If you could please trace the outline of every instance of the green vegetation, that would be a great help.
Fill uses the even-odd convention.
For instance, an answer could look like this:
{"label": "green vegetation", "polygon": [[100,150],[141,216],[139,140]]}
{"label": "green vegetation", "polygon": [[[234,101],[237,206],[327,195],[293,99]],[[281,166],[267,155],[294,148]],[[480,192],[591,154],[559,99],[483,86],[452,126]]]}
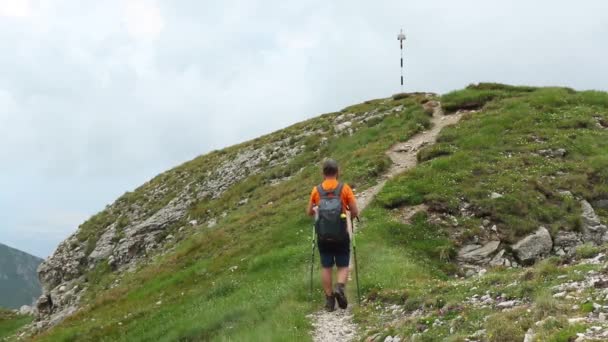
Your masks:
{"label": "green vegetation", "polygon": [[599,253],[599,248],[590,244],[585,244],[578,246],[576,249],[576,256],[580,258],[591,258],[595,256]]}
{"label": "green vegetation", "polygon": [[[494,268],[484,277],[461,279],[453,262],[458,245],[474,235],[483,234],[478,227],[484,218],[497,225],[499,236],[511,242],[543,225],[552,231],[581,229],[581,208],[575,196],[591,201],[608,198],[608,131],[599,126],[597,117],[608,118],[608,94],[593,91],[577,92],[562,88],[532,88],[483,83],[441,97],[445,110],[482,109],[464,116],[460,124],[443,130],[437,144],[419,151],[420,166],[389,181],[363,215],[358,242],[362,290],[368,304],[355,309],[355,318],[370,334],[410,336],[417,334],[420,341],[461,341],[484,328],[489,341],[522,340],[525,333],[537,320],[546,320],[536,331],[546,341],[566,341],[586,326],[567,324],[565,317],[593,310],[592,304],[564,305],[545,289],[569,280],[580,280],[589,271],[599,271],[599,265],[564,266],[561,258],[550,258],[529,269]],[[391,99],[373,100],[312,119],[258,139],[203,156],[167,172],[118,200],[118,207],[140,206],[149,213],[169,202],[192,178],[202,182],[209,172],[242,149],[288,138],[290,145],[305,145],[304,152],[286,164],[273,166],[234,185],[219,198],[194,203],[188,215],[201,221],[227,213],[212,230],[202,226],[175,245],[173,250],[121,278],[119,286],[108,289],[116,279],[105,265],[89,272],[90,286],[85,308],[59,326],[35,339],[41,341],[105,340],[110,341],[176,340],[191,341],[310,340],[310,323],[305,316],[321,306],[319,287],[312,306],[307,301],[310,220],[302,214],[311,188],[319,181],[318,163],[325,157],[335,157],[345,169],[342,177],[360,191],[378,182],[378,177],[391,165],[384,152],[395,142],[404,141],[431,124],[422,107],[424,95],[398,96]],[[344,114],[360,115],[373,111],[394,111],[382,119],[353,124],[354,134],[328,135],[323,144],[319,135],[298,137],[303,131],[332,130],[335,117]],[[503,300],[519,300],[518,307],[508,312],[471,304],[472,295],[486,295]],[[458,217],[458,226],[433,223],[428,216],[443,212],[458,216],[463,201],[469,204],[474,216],[466,218]],[[106,224],[105,214],[118,218],[123,213],[116,208],[87,223],[83,239],[96,239]],[[427,203],[431,213],[418,213],[406,224],[398,217],[401,206]],[[394,303],[406,310],[399,320],[388,321],[383,308]],[[166,191],[154,198],[150,193],[161,185]],[[553,156],[542,151],[566,150],[566,154]],[[245,197],[250,199],[246,206],[236,204]],[[580,250],[581,256],[593,254],[587,250]],[[285,179],[278,185],[271,185],[276,179]],[[606,220],[606,212],[597,211]]]}
{"label": "green vegetation", "polygon": [[[305,151],[286,164],[267,168],[264,172],[249,177],[232,187],[217,199],[201,201],[192,206],[189,216],[201,221],[227,213],[212,230],[202,226],[174,246],[173,252],[157,257],[150,264],[124,276],[117,287],[108,289],[116,279],[105,263],[101,264],[86,275],[91,284],[85,300],[86,308],[57,327],[35,339],[40,341],[103,340],[121,341],[276,340],[308,340],[311,327],[306,315],[318,307],[321,302],[308,303],[306,270],[309,266],[310,231],[311,221],[303,213],[311,188],[320,181],[319,164],[324,157],[335,157],[345,169],[342,178],[360,190],[376,183],[377,179],[391,164],[384,153],[394,142],[406,140],[414,134],[429,127],[429,117],[420,106],[423,96],[413,96],[399,100],[374,100],[292,126],[286,129],[225,150],[203,156],[162,174],[140,188],[121,197],[113,208],[99,214],[83,225],[83,239],[94,241],[108,223],[107,217],[120,217],[120,207],[128,208],[132,203],[138,203],[148,210],[147,205],[158,207],[157,202],[149,200],[152,185],[169,184],[167,192],[178,193],[186,178],[203,180],[208,171],[221,163],[223,156],[234,155],[241,149],[289,138],[288,144],[306,145]],[[320,129],[333,130],[333,121],[340,114],[352,114],[356,117],[372,110],[380,112],[391,110],[391,114],[376,122],[353,122],[354,134],[335,135],[330,130],[327,142],[321,143],[319,136],[298,138],[300,133]],[[423,252],[436,255],[435,242],[429,242]],[[236,204],[245,197],[250,199],[246,206]],[[271,180],[292,177],[272,186]],[[164,194],[159,201],[166,203],[172,196]],[[315,298],[322,298],[319,288]]]}
{"label": "green vegetation", "polygon": [[0,341],[7,339],[14,335],[20,328],[32,321],[32,317],[19,315],[7,310],[0,308]]}
{"label": "green vegetation", "polygon": [[[486,103],[483,112],[465,116],[459,125],[443,130],[436,145],[423,149],[418,156],[423,163],[411,172],[402,175],[389,183],[378,197],[378,203],[386,208],[427,203],[436,211],[458,214],[460,203],[466,201],[474,208],[477,217],[487,218],[494,222],[507,240],[513,241],[543,225],[552,230],[580,230],[580,206],[574,198],[560,191],[567,191],[590,200],[608,197],[608,132],[598,127],[594,122],[598,113],[605,113],[608,106],[608,94],[590,91],[575,93],[567,89],[555,88],[543,88],[533,91],[529,88],[504,88],[492,89],[482,84],[481,89],[471,88],[444,95],[442,101],[467,108],[467,101],[458,99],[491,95],[487,98],[500,99]],[[547,157],[541,151],[554,151],[565,149],[565,156]],[[466,230],[473,231],[479,224],[479,220],[468,220]],[[503,194],[501,198],[490,198],[492,192]]]}
{"label": "green vegetation", "polygon": [[[367,298],[385,307],[394,304],[403,305],[410,313],[421,309],[428,315],[415,318],[403,318],[393,321],[371,304],[359,309],[356,317],[372,334],[377,331],[380,335],[419,336],[415,341],[463,340],[484,328],[489,341],[522,341],[525,333],[535,322],[553,316],[560,318],[535,329],[542,341],[565,341],[585,329],[582,325],[568,325],[566,318],[582,314],[571,306],[554,298],[548,290],[551,286],[571,280],[579,280],[592,266],[563,267],[563,259],[555,257],[544,260],[530,270],[496,268],[483,278],[453,280],[453,265],[432,251],[444,250],[463,242],[474,234],[484,234],[478,228],[484,218],[497,225],[502,240],[513,241],[543,225],[554,233],[559,230],[579,230],[581,210],[575,196],[592,200],[608,198],[608,132],[594,123],[597,116],[608,114],[608,94],[596,92],[574,92],[570,89],[517,87],[488,84],[480,84],[441,97],[448,110],[483,108],[480,112],[465,115],[459,125],[443,129],[436,144],[419,151],[418,158],[421,163],[418,167],[389,181],[363,216],[368,220],[362,230],[359,251],[374,251],[362,262],[362,277]],[[406,226],[394,213],[402,206],[426,203],[432,211],[458,216],[458,226],[446,225],[426,228],[429,224],[421,217]],[[485,294],[525,300],[519,308],[503,312],[466,303],[471,296]],[[599,252],[598,247],[582,246],[577,251],[578,257],[591,257]],[[469,203],[474,216],[466,219],[459,216],[461,203]],[[556,150],[561,148],[567,151],[564,156],[543,156],[540,150]],[[580,311],[593,310],[592,304],[579,302]],[[489,195],[494,192],[501,194],[497,199]],[[439,318],[441,325],[431,326]]]}

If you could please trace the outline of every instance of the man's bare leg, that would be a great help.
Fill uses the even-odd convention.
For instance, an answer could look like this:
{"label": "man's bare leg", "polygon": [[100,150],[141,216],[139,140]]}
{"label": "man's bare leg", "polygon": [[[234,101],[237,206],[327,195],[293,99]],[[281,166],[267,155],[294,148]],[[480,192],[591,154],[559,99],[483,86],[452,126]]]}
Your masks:
{"label": "man's bare leg", "polygon": [[321,276],[322,284],[324,291],[327,296],[331,296],[333,294],[332,285],[332,272],[333,268],[322,268],[321,272]]}
{"label": "man's bare leg", "polygon": [[345,285],[348,279],[349,273],[349,267],[341,267],[337,269],[337,283],[340,283]]}

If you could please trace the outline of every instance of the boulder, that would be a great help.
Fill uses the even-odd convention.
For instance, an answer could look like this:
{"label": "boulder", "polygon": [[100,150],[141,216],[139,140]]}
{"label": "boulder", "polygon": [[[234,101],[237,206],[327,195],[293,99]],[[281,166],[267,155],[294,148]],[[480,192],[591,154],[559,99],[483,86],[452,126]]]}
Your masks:
{"label": "boulder", "polygon": [[89,256],[92,262],[97,262],[110,256],[114,247],[113,241],[116,235],[116,222],[106,229],[106,230],[98,240],[94,249]]}
{"label": "boulder", "polygon": [[54,307],[51,295],[47,294],[42,294],[38,299],[36,303],[36,307],[40,315],[50,315],[52,312]]}
{"label": "boulder", "polygon": [[510,266],[510,262],[505,258],[504,257],[505,250],[503,249],[502,249],[495,255],[489,263],[492,266]]}
{"label": "boulder", "polygon": [[593,206],[597,208],[604,209],[608,209],[608,199],[601,199],[593,202]]}
{"label": "boulder", "polygon": [[18,311],[18,313],[21,315],[31,315],[34,313],[34,309],[30,306],[26,305],[22,305]]}
{"label": "boulder", "polygon": [[352,126],[352,122],[348,121],[341,123],[337,125],[334,127],[336,132],[340,132],[346,129],[351,127]]}
{"label": "boulder", "polygon": [[532,264],[537,260],[549,254],[552,250],[553,244],[549,231],[544,227],[540,227],[535,233],[529,235],[516,243],[517,244],[512,245],[512,249],[521,263],[526,264]]}
{"label": "boulder", "polygon": [[574,253],[576,247],[582,244],[583,242],[582,234],[576,232],[568,231],[560,231],[555,235],[554,242],[554,252],[559,255],[570,254]]}
{"label": "boulder", "polygon": [[581,203],[582,210],[583,228],[583,238],[585,242],[590,242],[599,245],[608,242],[608,227],[602,224],[598,216],[589,202],[582,200]]}
{"label": "boulder", "polygon": [[472,263],[477,264],[486,263],[490,261],[492,256],[497,250],[500,244],[500,241],[490,241],[483,245],[477,244],[471,244],[467,245],[460,249],[458,253],[457,259],[462,262]]}

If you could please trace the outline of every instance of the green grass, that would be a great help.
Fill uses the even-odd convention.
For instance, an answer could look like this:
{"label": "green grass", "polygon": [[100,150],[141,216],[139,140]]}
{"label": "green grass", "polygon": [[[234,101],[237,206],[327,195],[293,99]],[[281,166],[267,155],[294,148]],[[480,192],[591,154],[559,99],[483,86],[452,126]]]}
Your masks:
{"label": "green grass", "polygon": [[[417,332],[417,324],[435,321],[441,308],[455,308],[440,318],[455,326],[452,341],[461,340],[481,329],[487,329],[491,340],[500,341],[497,328],[504,326],[505,336],[521,339],[532,320],[557,312],[552,297],[542,290],[564,281],[559,274],[574,280],[595,266],[586,265],[563,269],[560,258],[548,259],[530,270],[497,268],[482,278],[454,280],[458,272],[452,260],[459,244],[482,232],[479,227],[483,218],[497,225],[501,239],[510,243],[543,225],[552,231],[581,229],[580,206],[576,200],[559,192],[564,189],[590,201],[608,198],[608,131],[596,126],[595,116],[608,117],[608,94],[593,91],[577,92],[564,88],[533,88],[484,83],[442,96],[441,100],[448,111],[471,108],[483,110],[465,115],[459,124],[442,130],[437,144],[419,151],[420,166],[389,181],[364,214],[357,239],[362,293],[373,304],[401,304],[410,312],[422,308],[429,315],[387,326],[374,305],[355,308],[355,318],[365,330],[409,336]],[[94,242],[109,221],[117,220],[135,204],[150,214],[167,203],[191,180],[204,181],[207,173],[243,148],[264,146],[273,141],[289,138],[289,145],[305,145],[304,152],[286,164],[269,167],[231,187],[219,199],[199,201],[190,207],[189,217],[203,221],[227,213],[212,230],[203,225],[183,234],[170,253],[154,257],[149,264],[123,276],[118,287],[108,289],[117,277],[103,264],[86,274],[91,284],[82,311],[35,341],[191,341],[310,340],[310,323],[305,315],[320,308],[322,293],[317,285],[313,304],[307,303],[311,222],[303,213],[312,186],[319,182],[319,161],[328,156],[338,160],[343,168],[342,178],[359,191],[379,182],[378,177],[391,165],[384,152],[395,142],[403,141],[431,125],[421,106],[423,95],[369,101],[315,118],[263,137],[203,156],[162,174],[136,190],[120,197],[112,212],[103,212],[82,226],[82,241]],[[533,308],[514,324],[517,316],[459,304],[470,296],[487,292],[525,299]],[[326,133],[327,143],[320,144],[320,136],[295,138],[303,131],[322,129],[329,132],[337,115],[389,110],[404,104],[403,108],[381,119],[355,125],[354,135]],[[468,202],[475,216],[468,218],[458,217],[459,227],[429,223],[427,214],[417,214],[409,225],[401,222],[394,211],[405,205],[427,204],[432,212],[459,215],[461,202]],[[541,329],[547,340],[565,340],[582,327],[570,327],[559,322]],[[446,340],[451,326],[445,324],[419,336],[424,341]],[[567,149],[564,158],[549,158],[538,155],[539,149]],[[166,183],[168,191],[156,199],[150,196],[154,189]],[[272,180],[292,177],[276,186],[270,185]],[[491,192],[502,193],[502,198],[491,199]],[[236,204],[245,197],[250,198],[246,206]],[[560,307],[559,314],[572,313]],[[597,211],[604,220],[607,213]]]}
{"label": "green grass", "polygon": [[[443,130],[436,145],[428,147],[419,152],[420,166],[390,182],[378,197],[379,203],[388,208],[427,202],[433,210],[458,214],[460,201],[468,201],[475,210],[477,216],[487,218],[497,225],[507,241],[513,241],[543,225],[555,232],[560,229],[579,230],[581,226],[579,205],[572,197],[560,195],[559,190],[569,190],[574,194],[591,200],[608,197],[608,132],[593,125],[587,125],[597,113],[605,112],[608,105],[608,94],[593,92],[574,93],[561,88],[543,88],[530,92],[506,92],[512,97],[504,98],[503,90],[469,89],[445,95],[442,101],[450,103],[455,97],[482,96],[487,92],[499,92],[481,113],[466,116],[459,125]],[[539,150],[565,148],[568,152],[564,158],[549,158],[538,155]],[[505,196],[497,199],[490,198],[490,192],[499,192]],[[472,230],[478,223],[473,220],[467,230]]]}
{"label": "green grass", "polygon": [[[289,143],[312,145],[287,164],[269,168],[260,174],[249,177],[230,188],[219,199],[199,201],[192,206],[189,216],[203,221],[227,212],[215,228],[197,227],[194,234],[177,243],[172,253],[156,257],[150,264],[124,276],[116,288],[108,289],[116,277],[104,263],[86,274],[91,286],[86,296],[84,309],[54,329],[37,337],[37,341],[171,341],[230,340],[305,341],[310,339],[310,323],[305,315],[320,307],[321,289],[316,285],[314,304],[308,302],[308,277],[311,221],[303,213],[312,187],[320,181],[320,161],[327,156],[339,160],[344,171],[341,177],[360,191],[376,183],[376,177],[383,173],[390,165],[384,152],[395,142],[406,140],[414,134],[429,127],[430,121],[420,105],[421,96],[398,100],[376,100],[347,108],[341,112],[358,115],[374,109],[381,111],[404,105],[402,111],[395,111],[378,122],[355,124],[356,132],[352,135],[335,136],[330,132],[326,145],[307,138]],[[178,188],[183,182],[178,177],[197,177],[222,155],[234,154],[241,148],[295,136],[303,130],[313,130],[320,127],[331,128],[335,117],[342,113],[331,113],[241,145],[198,158],[163,174],[133,192],[125,194],[117,203],[126,208],[132,203],[146,203],[146,193],[153,184],[165,182]],[[101,213],[84,225],[83,236],[94,241],[107,222],[108,213]],[[270,179],[293,177],[277,186],[270,186]],[[424,248],[424,255],[436,253],[434,241]],[[235,205],[244,197],[251,199],[244,207]],[[112,215],[120,217],[121,211],[115,210]],[[315,285],[320,283],[315,271]]]}
{"label": "green grass", "polygon": [[[559,303],[547,289],[568,279],[559,280],[557,276],[565,274],[574,280],[589,269],[584,266],[563,269],[560,258],[549,258],[537,264],[531,270],[496,268],[485,277],[469,280],[453,280],[453,265],[436,251],[449,251],[476,234],[485,234],[478,228],[483,218],[497,225],[502,241],[512,242],[544,225],[554,233],[560,230],[577,230],[581,228],[581,206],[574,198],[560,193],[564,189],[589,200],[608,198],[606,183],[608,179],[608,131],[590,124],[598,114],[608,112],[608,94],[595,92],[575,92],[569,89],[518,87],[490,84],[481,84],[443,96],[442,101],[448,110],[483,108],[480,112],[465,115],[457,126],[444,128],[436,145],[427,147],[418,153],[419,166],[387,182],[365,215],[367,220],[360,238],[360,248],[370,266],[361,268],[365,294],[374,303],[384,302],[402,304],[410,311],[422,308],[431,313],[451,303],[460,303],[473,294],[483,295],[486,291],[526,300],[530,308],[502,313],[464,305],[457,314],[463,319],[450,334],[445,325],[419,335],[417,340],[431,341],[444,340],[451,334],[454,340],[463,339],[481,329],[486,329],[488,341],[503,341],[521,340],[533,323],[550,315],[562,317],[560,323],[538,329],[539,336],[554,341],[565,340],[581,331],[581,327],[563,324],[564,317],[580,315],[570,305]],[[396,325],[387,320],[370,305],[357,311],[357,318],[368,331],[391,335],[410,336],[416,332],[417,320],[402,320]],[[459,225],[430,226],[421,216],[410,225],[402,224],[393,211],[405,205],[415,205],[426,203],[432,211],[458,216]],[[547,158],[537,154],[538,150],[564,148],[568,151],[564,158]],[[460,218],[460,204],[468,202],[474,217]],[[578,255],[591,256],[597,254],[598,248],[580,247]],[[492,191],[504,194],[501,198],[491,199]],[[584,311],[590,304],[580,303]],[[453,317],[448,319],[448,324],[454,324]]]}
{"label": "green grass", "polygon": [[24,316],[16,314],[11,311],[5,310],[0,308],[0,341],[11,338],[17,331],[28,323],[32,322],[33,318],[29,316]]}

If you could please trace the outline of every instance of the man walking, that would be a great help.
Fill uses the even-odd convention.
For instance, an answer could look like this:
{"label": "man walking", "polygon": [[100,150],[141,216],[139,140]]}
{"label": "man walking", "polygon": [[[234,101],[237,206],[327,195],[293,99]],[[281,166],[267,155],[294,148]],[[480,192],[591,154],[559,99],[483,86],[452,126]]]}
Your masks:
{"label": "man walking", "polygon": [[[358,217],[359,214],[355,197],[351,188],[346,184],[339,182],[339,168],[337,162],[332,159],[328,159],[323,162],[322,170],[324,181],[313,189],[307,209],[307,214],[315,217],[315,226],[322,268],[321,275],[322,284],[326,297],[326,303],[325,308],[329,311],[334,311],[336,300],[340,308],[345,309],[348,304],[345,292],[345,287],[349,272],[350,250],[350,238],[348,230],[348,219]],[[337,286],[332,291],[332,273],[334,264],[337,268]]]}

